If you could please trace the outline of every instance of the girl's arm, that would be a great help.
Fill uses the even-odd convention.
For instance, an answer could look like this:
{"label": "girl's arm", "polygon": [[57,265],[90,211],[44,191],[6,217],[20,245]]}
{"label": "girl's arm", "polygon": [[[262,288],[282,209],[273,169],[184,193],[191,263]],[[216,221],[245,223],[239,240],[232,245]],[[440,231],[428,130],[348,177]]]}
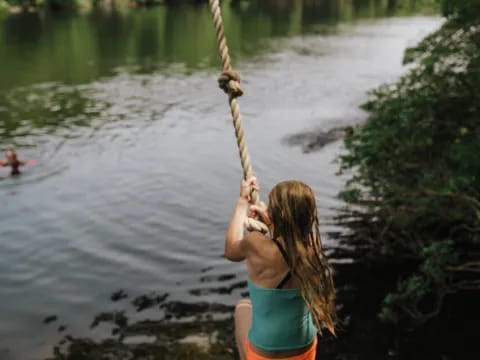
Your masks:
{"label": "girl's arm", "polygon": [[245,255],[243,247],[244,229],[244,225],[247,217],[247,213],[249,208],[249,203],[245,198],[239,197],[236,202],[233,214],[226,234],[225,249],[225,254],[226,258],[232,261],[241,261],[245,259]]}
{"label": "girl's arm", "polygon": [[228,228],[226,233],[225,246],[225,254],[226,258],[232,261],[242,261],[246,258],[244,242],[244,226],[248,215],[250,204],[249,202],[252,189],[258,190],[259,188],[255,177],[251,177],[247,180],[242,180],[240,195],[236,202],[233,214]]}

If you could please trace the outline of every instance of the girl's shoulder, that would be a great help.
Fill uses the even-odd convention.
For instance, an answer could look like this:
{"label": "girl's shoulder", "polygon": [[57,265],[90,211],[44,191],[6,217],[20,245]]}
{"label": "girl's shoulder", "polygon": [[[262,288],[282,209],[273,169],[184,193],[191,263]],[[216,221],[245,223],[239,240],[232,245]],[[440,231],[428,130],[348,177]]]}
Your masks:
{"label": "girl's shoulder", "polygon": [[248,241],[259,242],[265,242],[267,241],[272,242],[271,237],[269,233],[265,234],[255,231],[251,231],[253,232],[249,232],[245,237],[245,239]]}
{"label": "girl's shoulder", "polygon": [[264,233],[254,231],[247,234],[244,239],[246,244],[245,245],[249,252],[255,252],[253,253],[263,252],[267,248],[271,247],[274,244],[269,234],[262,234]]}

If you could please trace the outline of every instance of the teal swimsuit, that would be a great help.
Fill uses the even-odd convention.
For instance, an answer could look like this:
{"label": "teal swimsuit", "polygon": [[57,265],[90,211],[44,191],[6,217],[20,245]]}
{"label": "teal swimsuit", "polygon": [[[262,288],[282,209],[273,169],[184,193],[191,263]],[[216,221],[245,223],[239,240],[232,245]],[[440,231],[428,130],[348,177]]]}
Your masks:
{"label": "teal swimsuit", "polygon": [[[281,289],[291,276],[290,271],[276,289],[258,287],[248,279],[248,286],[253,309],[252,310],[252,324],[248,336],[250,342],[259,348],[266,351],[291,350],[305,347],[313,343],[314,339],[317,334],[317,330],[313,322],[312,317],[301,295],[300,289]],[[278,246],[288,265],[289,263],[287,254],[279,242],[272,238]]]}

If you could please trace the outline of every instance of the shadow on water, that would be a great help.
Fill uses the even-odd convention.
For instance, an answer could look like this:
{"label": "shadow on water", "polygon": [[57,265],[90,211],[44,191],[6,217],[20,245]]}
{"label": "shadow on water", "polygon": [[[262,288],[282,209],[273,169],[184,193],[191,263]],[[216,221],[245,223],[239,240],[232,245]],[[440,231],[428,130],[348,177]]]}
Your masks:
{"label": "shadow on water", "polygon": [[[56,327],[59,333],[65,334],[54,348],[53,356],[46,359],[68,359],[163,359],[233,359],[237,357],[233,331],[233,307],[211,302],[192,302],[168,301],[169,294],[155,292],[138,296],[130,300],[130,296],[122,289],[112,293],[110,298],[112,302],[129,302],[128,310],[115,310],[100,312],[91,320],[90,330],[101,326],[108,327],[110,335],[101,340],[97,338],[77,337],[73,334],[68,333],[68,325],[64,324],[56,315],[48,315],[43,322],[47,327]],[[320,338],[317,359],[384,359],[393,355],[393,350],[388,348],[387,336],[379,336],[387,333],[375,320],[375,313],[379,300],[377,291],[364,287],[360,277],[352,279],[350,270],[358,271],[359,267],[355,265],[340,265],[335,268],[338,291],[340,320],[339,332],[340,342],[329,335]],[[130,316],[148,310],[150,314],[148,318],[131,322]],[[346,267],[349,274],[349,283],[343,283],[342,274]],[[375,334],[375,346],[371,346],[372,340],[369,335]],[[360,289],[369,295],[359,298]],[[212,289],[212,293],[224,291],[222,287],[216,290]],[[351,280],[360,280],[353,285]],[[232,278],[229,274],[222,278]],[[246,284],[243,284],[239,287],[246,288]],[[344,335],[348,336],[347,342]]]}
{"label": "shadow on water", "polygon": [[[44,360],[103,359],[156,359],[160,360],[221,359],[230,360],[238,358],[234,337],[233,320],[233,306],[203,301],[199,302],[168,301],[169,293],[154,292],[131,298],[123,289],[112,293],[110,300],[115,303],[128,302],[128,310],[113,310],[99,313],[92,319],[90,330],[103,325],[110,329],[110,335],[101,340],[97,338],[79,337],[68,333],[68,326],[54,314],[43,319],[46,327],[57,327],[58,333],[65,334],[54,348],[53,355]],[[336,339],[325,331],[319,338],[316,358],[329,360],[442,359],[462,359],[473,353],[473,349],[458,344],[474,344],[474,326],[464,326],[462,330],[451,329],[448,319],[441,319],[418,330],[406,332],[380,322],[377,315],[383,296],[395,278],[393,267],[386,265],[381,273],[365,264],[344,262],[334,264],[335,279],[337,290],[337,309],[339,317]],[[447,317],[464,318],[476,307],[475,299],[458,304],[446,303]],[[131,322],[130,316],[148,310],[148,318]],[[234,279],[234,274],[226,274],[211,280],[222,281]],[[237,288],[246,289],[246,283],[231,285]],[[212,289],[212,293],[222,293],[225,288]],[[339,252],[333,257],[341,255],[343,261],[345,255]],[[370,281],[373,276],[377,281]],[[249,296],[247,291],[243,296]]]}
{"label": "shadow on water", "polygon": [[[233,334],[233,306],[204,301],[196,302],[169,301],[169,293],[153,292],[137,296],[131,299],[129,294],[121,289],[111,293],[110,300],[114,303],[128,303],[127,309],[104,311],[95,315],[90,324],[92,330],[101,326],[109,329],[110,334],[103,339],[83,337],[77,337],[73,334],[68,333],[68,326],[56,315],[49,315],[43,319],[45,326],[57,328],[58,333],[64,334],[58,344],[53,347],[53,356],[47,359],[151,359],[233,359],[236,351]],[[236,278],[233,273],[219,276],[203,275],[198,282],[224,282]],[[246,289],[246,282],[233,284],[229,287],[210,288],[209,293],[223,293],[234,288]],[[139,320],[132,321],[130,317],[138,318],[138,313],[147,312],[149,316]]]}

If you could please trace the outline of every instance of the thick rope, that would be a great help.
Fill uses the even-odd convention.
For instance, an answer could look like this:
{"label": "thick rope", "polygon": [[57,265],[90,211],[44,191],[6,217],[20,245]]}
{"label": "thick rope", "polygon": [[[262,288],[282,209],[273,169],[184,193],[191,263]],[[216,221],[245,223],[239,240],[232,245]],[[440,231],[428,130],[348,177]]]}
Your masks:
{"label": "thick rope", "polygon": [[[212,14],[221,58],[223,67],[223,72],[219,79],[219,86],[227,93],[232,116],[235,133],[240,156],[241,164],[243,171],[243,177],[246,179],[254,174],[252,167],[248,150],[245,140],[240,113],[240,109],[237,98],[243,94],[238,73],[232,71],[231,61],[224,31],[224,28],[220,9],[219,0],[209,0],[211,10]],[[268,228],[264,223],[248,217],[247,224],[247,230],[254,231],[268,232]],[[254,190],[251,195],[253,203],[258,204],[260,201],[258,191]]]}

